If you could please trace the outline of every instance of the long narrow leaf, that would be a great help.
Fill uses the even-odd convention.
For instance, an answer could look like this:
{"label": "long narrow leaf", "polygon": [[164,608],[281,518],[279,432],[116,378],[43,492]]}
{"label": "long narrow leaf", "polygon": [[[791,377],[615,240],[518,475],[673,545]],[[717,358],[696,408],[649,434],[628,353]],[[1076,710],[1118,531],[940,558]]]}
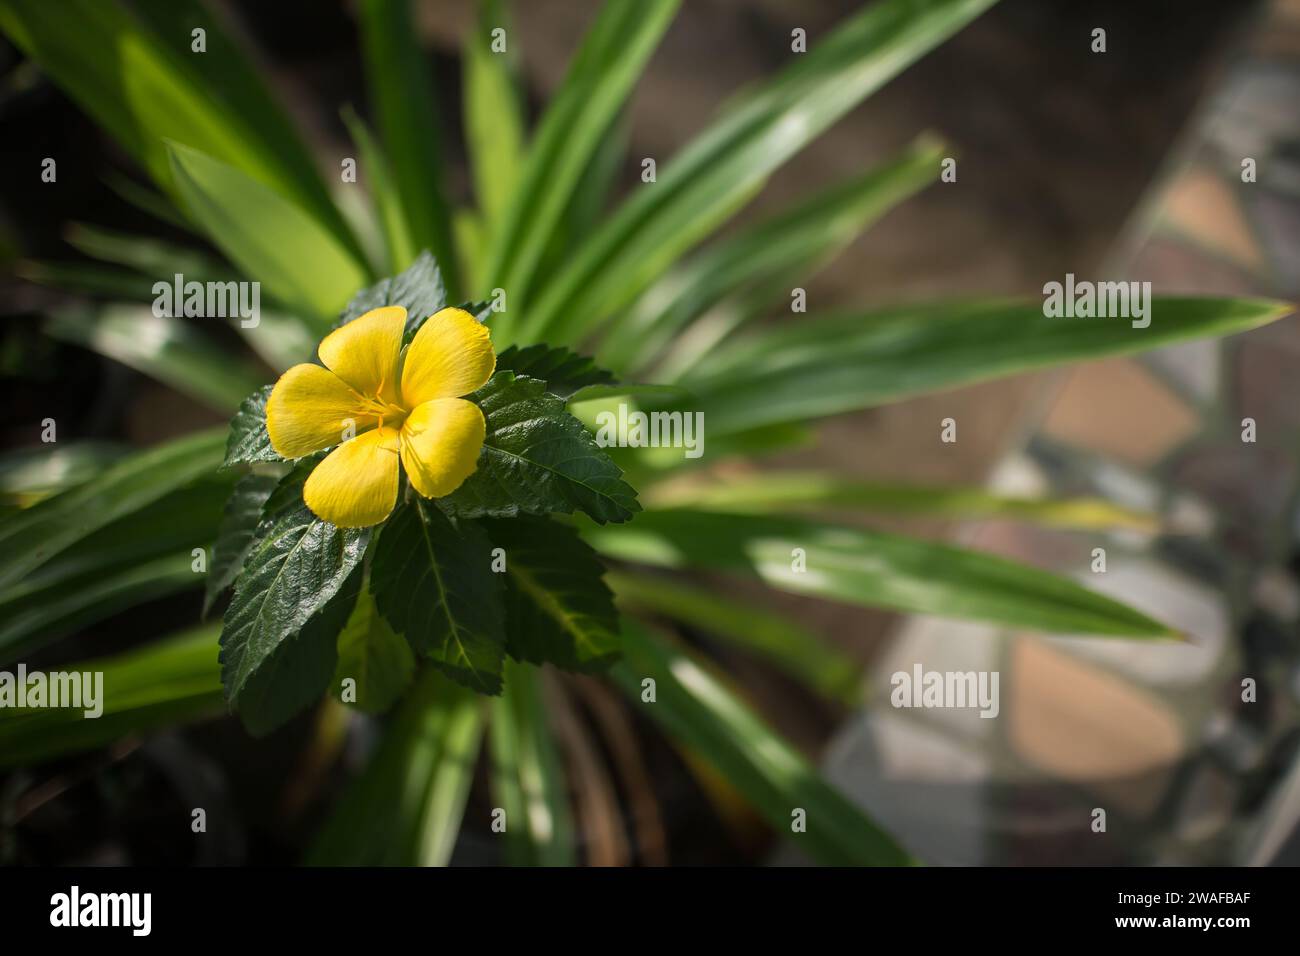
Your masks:
{"label": "long narrow leaf", "polygon": [[[497,225],[515,189],[525,149],[525,135],[523,112],[513,68],[517,53],[503,0],[480,0],[476,26],[463,46],[465,132],[478,204],[489,232]],[[492,30],[505,30],[506,49],[499,52],[492,50]]]}
{"label": "long narrow leaf", "polygon": [[426,667],[408,693],[365,771],[354,780],[317,839],[307,860],[310,865],[446,865],[455,843],[481,738],[484,709],[477,695],[440,676],[432,667]]}
{"label": "long narrow leaf", "polygon": [[451,302],[459,300],[459,274],[452,234],[452,218],[444,189],[445,168],[437,107],[432,82],[408,0],[361,0],[357,7],[366,75],[377,126],[416,246],[431,251],[439,263]]}
{"label": "long narrow leaf", "polygon": [[261,281],[279,301],[304,309],[322,331],[327,329],[358,288],[366,285],[369,277],[365,266],[292,202],[237,169],[199,151],[172,142],[169,149],[177,186],[186,206],[211,240],[250,278]]}
{"label": "long narrow leaf", "polygon": [[223,414],[232,414],[242,400],[265,382],[265,375],[247,361],[223,349],[214,341],[180,319],[156,314],[142,306],[109,306],[99,310],[81,309],[60,311],[45,324],[45,330],[54,337],[95,351],[151,377]]}
{"label": "long narrow leaf", "polygon": [[716,568],[754,576],[779,589],[865,606],[989,622],[1049,632],[1154,638],[1176,636],[1172,631],[1139,612],[1056,575],[992,555],[918,539],[838,527],[794,518],[756,517],[682,509],[641,513],[636,521],[612,534],[608,528],[586,528],[586,536],[596,548],[613,557],[659,566]]}
{"label": "long narrow leaf", "polygon": [[21,766],[71,752],[104,746],[129,735],[218,715],[224,711],[217,652],[218,624],[196,628],[119,656],[82,661],[59,667],[62,672],[88,674],[102,673],[101,716],[87,720],[84,708],[0,709],[0,766]]}
{"label": "long narrow leaf", "polygon": [[[873,222],[901,202],[938,178],[943,145],[925,137],[892,162],[858,175],[803,200],[787,210],[706,249],[687,264],[649,287],[610,330],[597,351],[600,364],[617,370],[646,368],[669,340],[692,321],[727,298],[759,285],[765,299],[777,294],[788,296],[791,286],[805,282]],[[705,352],[732,331],[735,321],[709,331],[710,341],[696,343],[693,348]]]}
{"label": "long narrow leaf", "polygon": [[681,0],[612,0],[606,3],[568,69],[564,83],[552,99],[539,124],[518,183],[518,187],[499,230],[494,233],[484,273],[493,284],[507,290],[511,311],[494,317],[499,343],[508,344],[517,325],[512,316],[530,305],[537,266],[584,172],[676,11]]}
{"label": "long narrow leaf", "polygon": [[132,455],[115,464],[89,482],[42,501],[0,524],[0,588],[9,587],[68,547],[121,518],[148,507],[169,493],[215,472],[223,460],[227,431],[224,426],[199,432]]}
{"label": "long narrow leaf", "polygon": [[[299,206],[345,247],[356,249],[291,123],[265,91],[215,21],[196,3],[144,4],[146,17],[167,33],[162,35],[115,0],[3,0],[0,4],[0,28],[40,64],[42,68],[144,165],[156,182],[166,190],[174,189],[165,140],[181,142],[223,161]],[[205,54],[190,53],[193,28],[204,27],[210,48]]]}
{"label": "long narrow leaf", "polygon": [[[778,833],[788,833],[795,844],[823,863],[842,865],[908,865],[911,861],[906,852],[824,779],[788,744],[689,655],[658,640],[630,621],[625,624],[622,636],[626,659],[611,672],[616,683],[649,718],[659,723],[679,742],[710,764],[746,797]],[[655,701],[643,702],[643,682],[648,678],[655,682]],[[792,830],[800,810],[807,828],[803,833]]]}
{"label": "long narrow leaf", "polygon": [[852,704],[858,700],[860,667],[855,661],[834,649],[790,618],[766,608],[752,606],[735,599],[659,576],[610,572],[605,578],[621,604],[640,611],[672,619],[697,628],[764,658],[820,695],[843,704]]}
{"label": "long narrow leaf", "polygon": [[1292,311],[1288,304],[1256,299],[1156,298],[1149,303],[1150,327],[1136,329],[1126,318],[1061,318],[1045,316],[1042,301],[927,304],[813,319],[754,335],[721,349],[682,383],[695,395],[712,435],[872,407],[914,395],[1062,363],[1140,352],[1193,338],[1231,335],[1264,325]]}
{"label": "long narrow leaf", "polygon": [[492,781],[497,803],[506,813],[505,848],[507,862],[513,865],[570,866],[575,862],[573,823],[561,761],[547,721],[539,670],[531,665],[512,662],[506,664],[505,685],[502,696],[491,701],[489,736],[493,772]]}
{"label": "long narrow leaf", "polygon": [[1008,497],[971,487],[939,487],[908,484],[856,481],[831,474],[810,472],[777,472],[730,478],[721,482],[668,483],[643,490],[642,497],[650,508],[683,507],[748,514],[779,514],[793,512],[856,509],[881,514],[954,518],[983,517],[1015,518],[1055,527],[1089,529],[1120,528],[1153,532],[1159,524],[1152,515],[1134,511],[1097,498],[1039,499]]}
{"label": "long narrow leaf", "polygon": [[583,339],[605,316],[625,305],[684,252],[695,245],[750,199],[776,169],[863,99],[993,4],[992,0],[885,0],[852,17],[708,129],[659,171],[657,182],[638,186],[633,196],[590,239],[584,250],[530,304],[519,338],[571,343]]}

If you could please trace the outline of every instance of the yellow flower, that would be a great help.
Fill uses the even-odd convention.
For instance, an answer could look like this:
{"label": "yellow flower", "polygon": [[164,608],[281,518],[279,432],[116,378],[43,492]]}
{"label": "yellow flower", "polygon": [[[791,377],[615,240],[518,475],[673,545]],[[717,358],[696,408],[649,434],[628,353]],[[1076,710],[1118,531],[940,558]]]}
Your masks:
{"label": "yellow flower", "polygon": [[267,404],[266,422],[272,447],[283,458],[299,458],[328,447],[338,445],[310,474],[304,488],[304,501],[317,516],[340,527],[366,527],[383,521],[395,507],[399,482],[399,459],[416,491],[429,498],[448,495],[473,473],[485,436],[485,419],[478,405],[460,398],[487,383],[496,366],[488,329],[463,310],[447,307],[427,319],[405,351],[400,348],[407,312],[402,306],[376,308],[330,333],[320,344],[318,354],[325,367],[304,363],[288,369],[275,384]]}

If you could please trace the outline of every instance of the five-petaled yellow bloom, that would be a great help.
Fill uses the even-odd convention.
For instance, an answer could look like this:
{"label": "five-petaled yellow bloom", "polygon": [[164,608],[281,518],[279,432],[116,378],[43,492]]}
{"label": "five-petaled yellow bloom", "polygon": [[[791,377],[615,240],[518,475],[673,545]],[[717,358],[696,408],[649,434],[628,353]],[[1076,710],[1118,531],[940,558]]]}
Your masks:
{"label": "five-petaled yellow bloom", "polygon": [[338,445],[310,474],[304,488],[304,501],[317,516],[340,527],[366,527],[383,521],[395,507],[399,484],[399,457],[413,487],[427,498],[447,496],[473,473],[485,436],[485,418],[478,406],[461,398],[487,383],[496,366],[488,329],[463,310],[447,307],[427,319],[404,352],[401,343],[407,312],[401,306],[374,309],[327,335],[317,350],[324,367],[304,363],[286,370],[274,387],[265,410],[271,446],[283,458],[297,458]]}

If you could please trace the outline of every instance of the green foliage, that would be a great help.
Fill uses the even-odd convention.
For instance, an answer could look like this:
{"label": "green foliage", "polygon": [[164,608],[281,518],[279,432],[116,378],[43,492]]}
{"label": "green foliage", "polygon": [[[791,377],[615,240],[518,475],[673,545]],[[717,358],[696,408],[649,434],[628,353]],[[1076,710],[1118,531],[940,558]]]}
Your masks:
{"label": "green foliage", "polygon": [[640,508],[633,489],[621,479],[622,472],[608,457],[581,423],[566,411],[563,400],[547,391],[545,382],[504,371],[495,373],[488,383],[470,397],[482,407],[487,420],[487,435],[475,473],[443,502],[450,512],[463,517],[511,517],[521,514],[573,513],[581,510],[599,523],[628,521]]}
{"label": "green foliage", "polygon": [[491,545],[484,531],[472,522],[453,522],[435,504],[416,495],[389,518],[376,544],[371,569],[371,590],[380,613],[421,654],[458,682],[484,694],[500,694],[505,650],[505,629],[501,578],[490,571]]}
{"label": "green foliage", "polygon": [[[266,666],[293,681],[295,661],[318,664],[318,668],[305,668],[300,683],[291,687],[299,701],[318,695],[333,671],[333,656],[324,668],[321,645],[334,652],[337,634],[351,609],[331,601],[336,595],[349,593],[345,585],[362,560],[370,535],[369,529],[341,529],[317,519],[304,504],[300,504],[264,520],[246,560],[224,619],[221,641],[222,678],[228,700],[244,712],[244,693],[252,678]],[[264,692],[267,686],[259,682],[249,689],[256,695],[249,701],[254,708],[246,719],[256,723],[273,722],[264,709],[274,704]],[[322,616],[334,626],[327,639],[302,640],[300,634],[312,619]],[[323,670],[324,676],[310,695],[308,689]],[[270,661],[283,647],[287,650],[275,661]]]}
{"label": "green foliage", "polygon": [[266,425],[266,408],[273,386],[267,385],[245,397],[230,424],[223,464],[227,467],[256,462],[282,461],[272,447]]}
{"label": "green foliage", "polygon": [[[907,865],[909,856],[838,791],[826,783],[808,763],[697,660],[657,639],[629,621],[622,634],[626,660],[613,670],[614,681],[651,719],[663,725],[672,736],[710,764],[743,793],[777,832],[789,832],[794,808],[805,810],[807,830],[799,836],[801,846],[825,863],[841,865]],[[654,680],[655,703],[642,703],[646,679]]]}
{"label": "green foliage", "polygon": [[336,326],[341,326],[374,309],[389,306],[401,306],[407,310],[407,322],[402,341],[408,344],[425,320],[447,306],[447,294],[442,273],[435,258],[426,250],[420,253],[412,264],[401,273],[384,279],[354,295],[340,316]]}
{"label": "green foliage", "polygon": [[618,616],[610,592],[602,580],[603,567],[597,555],[579,536],[575,529],[549,520],[523,517],[516,519],[494,519],[484,523],[493,544],[503,548],[506,561],[505,614],[509,623],[507,649],[513,658],[539,664],[549,662],[570,671],[602,670],[618,656]]}
{"label": "green foliage", "polygon": [[660,566],[716,568],[755,576],[776,588],[860,605],[979,620],[1058,633],[1163,638],[1176,636],[1167,628],[1136,611],[1060,577],[995,556],[922,540],[791,518],[741,515],[677,509],[647,512],[626,529],[588,527],[586,537],[608,556]]}
{"label": "green foliage", "polygon": [[260,473],[249,473],[240,478],[225,505],[223,519],[212,552],[205,589],[203,612],[205,617],[221,593],[233,584],[243,568],[244,563],[256,540],[256,532],[261,522],[264,506],[279,482],[279,475]]}
{"label": "green foliage", "polygon": [[349,679],[355,682],[355,707],[364,712],[373,714],[384,713],[400,698],[410,684],[415,674],[416,662],[409,643],[393,630],[378,612],[374,599],[368,590],[363,589],[347,622],[338,635],[338,660],[332,687],[340,689],[343,681]]}
{"label": "green foliage", "polygon": [[565,347],[552,347],[540,344],[526,347],[509,346],[497,355],[496,371],[513,371],[517,377],[529,377],[545,381],[547,391],[567,399],[583,387],[614,382],[613,374],[598,367],[590,357],[580,355]]}

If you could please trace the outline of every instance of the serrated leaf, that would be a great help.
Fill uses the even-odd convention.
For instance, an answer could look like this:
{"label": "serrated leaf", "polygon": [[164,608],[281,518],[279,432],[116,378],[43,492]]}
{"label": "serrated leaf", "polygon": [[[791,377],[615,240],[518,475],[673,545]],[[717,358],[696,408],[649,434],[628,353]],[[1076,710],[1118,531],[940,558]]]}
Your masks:
{"label": "serrated leaf", "polygon": [[263,736],[281,725],[298,712],[318,700],[328,688],[336,666],[338,638],[354,607],[363,582],[363,569],[358,565],[349,575],[336,594],[296,632],[286,637],[247,681],[237,701],[239,717],[247,730],[255,736]]}
{"label": "serrated leaf", "polygon": [[358,292],[347,305],[335,326],[337,328],[374,309],[386,306],[403,306],[407,311],[407,320],[402,342],[409,342],[426,319],[447,305],[447,293],[442,275],[436,259],[426,250],[421,252],[407,269]]}
{"label": "serrated leaf", "polygon": [[263,522],[236,586],[232,602],[226,613],[221,638],[222,677],[228,700],[237,703],[250,679],[285,641],[296,634],[339,592],[364,555],[370,536],[369,529],[342,529],[317,519],[304,504]]}
{"label": "serrated leaf", "polygon": [[567,670],[590,671],[602,669],[619,657],[618,616],[610,590],[603,581],[604,566],[593,549],[580,539],[577,530],[546,518],[522,518],[484,521],[485,528],[493,544],[506,550],[506,619],[507,649],[513,658],[539,664],[548,662]]}
{"label": "serrated leaf", "polygon": [[621,479],[622,472],[579,421],[566,410],[563,400],[547,391],[544,381],[518,376],[508,370],[495,373],[489,382],[471,396],[482,408],[487,420],[487,433],[476,471],[451,495],[440,500],[450,513],[463,517],[513,517],[520,514],[572,513],[579,509],[600,523],[626,521],[640,509],[634,489]]}
{"label": "serrated leaf", "polygon": [[409,643],[390,626],[378,612],[373,596],[367,591],[362,591],[346,624],[337,638],[338,659],[333,684],[334,688],[341,688],[343,679],[355,680],[355,707],[367,713],[376,714],[387,712],[413,680],[415,669],[415,660]]}
{"label": "serrated leaf", "polygon": [[566,347],[552,347],[542,344],[521,348],[511,345],[497,355],[496,371],[509,370],[519,375],[544,380],[548,391],[568,399],[578,390],[588,386],[609,384],[615,381],[613,374],[597,366],[592,358],[574,352]]}
{"label": "serrated leaf", "polygon": [[281,460],[272,447],[266,425],[266,405],[274,385],[266,385],[243,400],[231,421],[224,462],[225,467],[243,463]]}
{"label": "serrated leaf", "polygon": [[261,521],[263,507],[279,482],[278,476],[251,472],[239,480],[225,506],[223,519],[214,545],[206,583],[202,614],[206,617],[217,597],[235,581],[255,540],[255,533]]}
{"label": "serrated leaf", "polygon": [[381,616],[416,649],[456,681],[481,693],[500,694],[505,650],[501,578],[491,571],[491,544],[481,528],[470,522],[449,520],[432,501],[417,497],[399,507],[383,527],[372,558],[370,588]]}

